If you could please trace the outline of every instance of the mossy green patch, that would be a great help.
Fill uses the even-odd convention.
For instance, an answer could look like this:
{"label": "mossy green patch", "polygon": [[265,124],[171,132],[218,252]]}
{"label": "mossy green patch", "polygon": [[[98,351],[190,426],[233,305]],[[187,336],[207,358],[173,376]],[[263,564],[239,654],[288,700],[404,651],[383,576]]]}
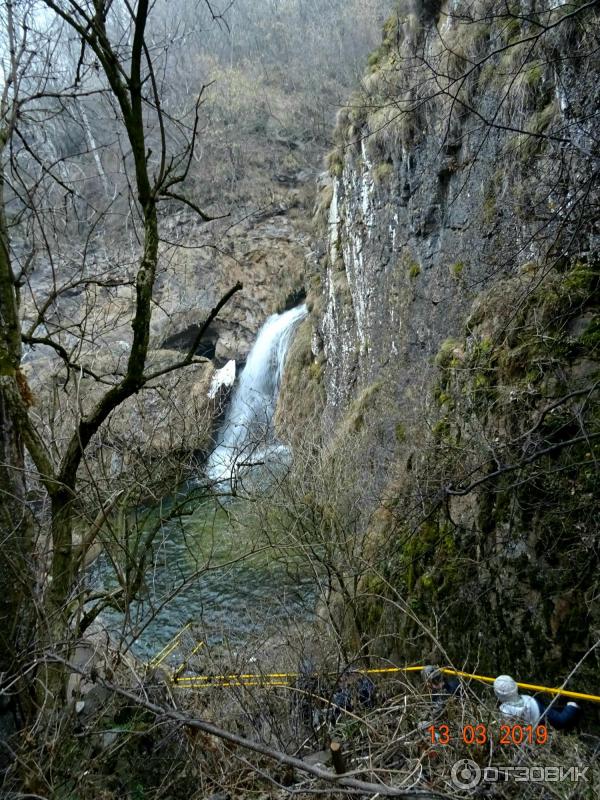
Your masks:
{"label": "mossy green patch", "polygon": [[372,407],[375,400],[383,385],[381,381],[377,381],[364,389],[351,405],[346,417],[349,428],[355,432],[359,432],[364,426],[366,417]]}
{"label": "mossy green patch", "polygon": [[583,333],[579,337],[578,341],[587,351],[588,356],[594,355],[597,357],[600,353],[600,314],[593,318]]}
{"label": "mossy green patch", "polygon": [[553,122],[559,115],[557,100],[553,98],[545,107],[532,113],[523,126],[523,132],[515,135],[511,142],[509,149],[516,154],[523,160],[530,160],[546,146],[548,135],[548,130]]}
{"label": "mossy green patch", "polygon": [[379,184],[389,179],[393,173],[393,167],[392,163],[388,162],[383,162],[376,165],[373,170],[373,177],[375,182]]}
{"label": "mossy green patch", "polygon": [[443,406],[447,404],[452,404],[452,396],[444,391],[440,388],[435,394],[435,398],[439,406]]}
{"label": "mossy green patch", "polygon": [[344,165],[344,159],[343,150],[338,147],[328,153],[326,157],[326,164],[329,171],[332,176],[338,178],[342,176]]}
{"label": "mossy green patch", "polygon": [[435,364],[442,369],[449,367],[451,363],[452,359],[454,359],[456,351],[462,348],[462,343],[454,338],[447,338],[441,345],[435,358]]}
{"label": "mossy green patch", "polygon": [[435,423],[432,427],[432,433],[434,437],[439,440],[444,439],[449,439],[451,432],[451,426],[449,421],[447,417],[443,417]]}
{"label": "mossy green patch", "polygon": [[460,278],[464,270],[465,266],[463,262],[459,261],[451,265],[450,269],[452,276],[456,279]]}
{"label": "mossy green patch", "polygon": [[497,202],[495,185],[488,185],[483,201],[481,215],[483,222],[487,225],[491,225],[495,220],[497,213]]}
{"label": "mossy green patch", "polygon": [[301,435],[307,423],[320,413],[325,402],[324,371],[323,363],[313,355],[312,348],[313,320],[309,317],[299,325],[289,350],[275,416],[275,427],[285,440],[293,442]]}

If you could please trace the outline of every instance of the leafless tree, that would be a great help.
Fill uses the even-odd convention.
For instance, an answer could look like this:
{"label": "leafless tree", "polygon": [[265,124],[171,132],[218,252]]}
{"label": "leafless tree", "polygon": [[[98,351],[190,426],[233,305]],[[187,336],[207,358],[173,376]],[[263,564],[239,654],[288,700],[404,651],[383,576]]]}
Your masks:
{"label": "leafless tree", "polygon": [[[7,586],[15,588],[3,597],[3,673],[14,673],[14,655],[28,653],[30,678],[36,674],[45,648],[64,642],[67,650],[81,587],[81,568],[122,491],[93,498],[99,513],[75,539],[74,527],[81,523],[81,480],[92,488],[99,475],[90,475],[90,463],[114,411],[149,386],[151,393],[178,371],[203,363],[195,356],[200,337],[222,307],[241,286],[234,286],[215,306],[187,353],[153,366],[148,359],[155,282],[160,260],[162,206],[184,205],[205,222],[211,218],[184,189],[196,148],[203,87],[198,88],[189,113],[175,118],[162,106],[160,64],[146,34],[151,5],[143,0],[135,4],[106,2],[81,5],[73,2],[5,3],[3,10],[8,39],[2,109],[3,202],[1,211],[2,257],[2,411],[3,529],[5,537],[2,567]],[[23,344],[52,349],[62,360],[65,380],[76,388],[67,418],[50,417],[50,425],[63,425],[49,431],[40,425],[21,366]],[[98,294],[130,286],[132,303],[124,312],[133,332],[126,354],[98,373],[90,364],[88,344],[117,322],[98,305]],[[90,125],[86,101],[95,96],[97,112],[102,108],[121,147],[122,167],[116,181],[111,180]],[[32,486],[39,482],[42,507],[47,499],[51,541],[42,558],[34,545],[32,516],[26,505],[26,452],[34,470]],[[109,248],[98,251],[98,239],[121,233],[112,216],[114,199],[124,192],[131,235],[128,260],[116,265]],[[47,271],[49,290],[32,292],[34,310],[25,332],[21,333],[21,298],[35,268]],[[135,557],[137,579],[127,566],[127,597],[133,598],[140,583],[150,542]],[[81,141],[61,144],[68,150],[56,152],[63,120],[75,120],[80,127]],[[65,691],[64,674],[41,680],[59,698]],[[86,186],[92,175],[77,164],[80,154],[87,154],[101,184]],[[69,58],[69,49],[59,45],[67,39],[76,43],[77,58]],[[74,290],[78,301],[74,309],[64,305]]]}

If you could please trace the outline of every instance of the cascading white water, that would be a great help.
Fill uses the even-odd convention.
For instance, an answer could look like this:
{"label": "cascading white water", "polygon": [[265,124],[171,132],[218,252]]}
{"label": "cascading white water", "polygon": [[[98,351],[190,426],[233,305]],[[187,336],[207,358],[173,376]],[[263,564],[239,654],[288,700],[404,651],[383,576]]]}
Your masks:
{"label": "cascading white water", "polygon": [[216,445],[207,462],[206,471],[209,478],[218,483],[236,478],[241,471],[263,463],[276,452],[282,452],[282,447],[276,441],[273,429],[273,417],[284,368],[287,351],[297,324],[308,315],[305,304],[282,313],[270,316],[259,331],[227,410],[224,422],[219,432]]}

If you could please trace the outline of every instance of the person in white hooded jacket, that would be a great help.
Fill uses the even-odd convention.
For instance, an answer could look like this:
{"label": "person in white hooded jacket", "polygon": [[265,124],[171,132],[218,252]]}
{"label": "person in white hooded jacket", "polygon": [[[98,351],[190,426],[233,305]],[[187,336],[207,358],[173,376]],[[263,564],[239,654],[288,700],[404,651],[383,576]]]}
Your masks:
{"label": "person in white hooded jacket", "polygon": [[555,729],[565,731],[572,730],[580,719],[581,709],[577,702],[568,702],[564,708],[547,707],[545,703],[537,697],[519,694],[518,686],[512,677],[505,675],[499,675],[494,682],[494,692],[500,704],[500,712],[507,718],[515,718],[533,726],[547,722]]}

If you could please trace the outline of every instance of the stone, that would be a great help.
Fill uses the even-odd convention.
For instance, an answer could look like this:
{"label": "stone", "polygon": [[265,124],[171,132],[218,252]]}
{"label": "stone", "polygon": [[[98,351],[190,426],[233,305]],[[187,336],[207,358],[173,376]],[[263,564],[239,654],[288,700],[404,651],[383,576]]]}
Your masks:
{"label": "stone", "polygon": [[103,731],[100,737],[100,743],[101,749],[106,750],[113,746],[117,741],[119,737],[119,732],[113,730]]}
{"label": "stone", "polygon": [[214,371],[207,395],[208,399],[215,399],[224,393],[228,393],[234,385],[236,378],[236,363],[234,359],[230,359],[221,369]]}
{"label": "stone", "polygon": [[310,754],[304,756],[302,760],[311,765],[327,765],[331,760],[331,752],[328,750],[324,750],[320,751],[317,751]]}

